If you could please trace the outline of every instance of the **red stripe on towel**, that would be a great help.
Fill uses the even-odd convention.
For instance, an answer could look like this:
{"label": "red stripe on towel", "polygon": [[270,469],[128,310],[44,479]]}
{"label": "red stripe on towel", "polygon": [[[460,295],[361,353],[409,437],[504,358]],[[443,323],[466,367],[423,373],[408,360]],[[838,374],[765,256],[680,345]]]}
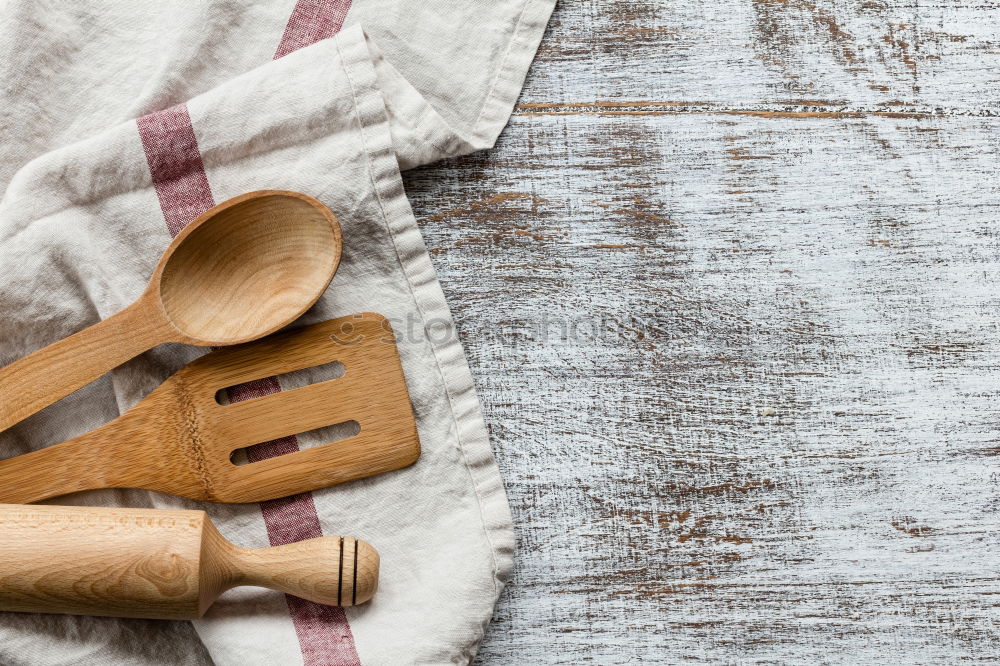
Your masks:
{"label": "red stripe on towel", "polygon": [[202,159],[186,105],[180,104],[168,109],[141,117],[136,121],[155,188],[168,229],[172,236],[176,236],[182,229],[199,215],[213,206],[214,202]]}
{"label": "red stripe on towel", "polygon": [[[305,666],[360,666],[360,660],[344,608],[321,605],[292,596],[285,595],[298,638]],[[335,35],[340,31],[351,5],[351,0],[297,0],[273,59],[278,59],[294,51]],[[289,498],[263,503],[261,507],[272,544],[276,545],[324,536],[312,495],[307,493]],[[297,440],[293,437],[250,448],[247,452],[249,461],[261,460],[300,449]],[[264,380],[275,392],[280,391],[277,379]]]}
{"label": "red stripe on towel", "polygon": [[[360,661],[344,608],[321,605],[286,594],[286,600],[300,646],[304,666],[360,666]],[[261,509],[271,546],[277,546],[323,536],[322,528],[311,492],[261,503]],[[299,451],[300,447],[296,436],[291,436],[247,448],[247,461],[252,463]],[[274,394],[282,391],[277,379],[272,377],[234,387],[229,390],[230,401],[234,403]]]}
{"label": "red stripe on towel", "polygon": [[[161,208],[171,235],[175,236],[200,214],[215,205],[187,108],[184,104],[139,118],[137,124]],[[288,607],[299,642],[305,666],[360,666],[360,660],[344,608],[321,605],[286,594]],[[340,30],[350,5],[350,0],[298,0],[274,58],[334,35]],[[312,495],[306,493],[287,498],[261,503],[261,510],[271,545],[278,546],[324,535]],[[247,449],[248,461],[255,462],[298,451],[300,447],[296,437],[290,436]],[[275,377],[237,386],[230,390],[230,401],[237,402],[273,394],[282,390]]]}
{"label": "red stripe on towel", "polygon": [[352,3],[351,0],[298,0],[292,12],[274,57],[278,59],[298,49],[333,36],[339,32],[346,18]]}

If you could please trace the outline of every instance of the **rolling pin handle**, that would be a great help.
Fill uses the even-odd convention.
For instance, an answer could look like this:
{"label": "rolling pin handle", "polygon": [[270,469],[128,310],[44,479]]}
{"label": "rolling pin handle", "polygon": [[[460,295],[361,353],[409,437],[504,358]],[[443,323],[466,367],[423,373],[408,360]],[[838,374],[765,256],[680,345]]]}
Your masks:
{"label": "rolling pin handle", "polygon": [[255,549],[240,548],[230,544],[224,551],[225,568],[227,572],[224,588],[246,585],[270,588],[320,604],[347,607],[362,604],[370,600],[377,590],[380,565],[379,554],[370,544],[352,537],[320,537],[285,545]]}

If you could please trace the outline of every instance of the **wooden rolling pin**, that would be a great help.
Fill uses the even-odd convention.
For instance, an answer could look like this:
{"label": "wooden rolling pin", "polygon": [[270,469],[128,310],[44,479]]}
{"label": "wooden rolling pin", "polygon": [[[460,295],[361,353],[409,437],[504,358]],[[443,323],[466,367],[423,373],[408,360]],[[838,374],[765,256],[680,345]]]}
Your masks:
{"label": "wooden rolling pin", "polygon": [[378,586],[379,556],[369,544],[350,537],[322,537],[288,545],[257,549],[239,548],[222,537],[203,511],[124,509],[57,506],[0,505],[0,610],[11,611],[163,619],[194,619],[200,617],[223,591],[242,585],[267,587],[323,604],[349,606],[369,601]]}

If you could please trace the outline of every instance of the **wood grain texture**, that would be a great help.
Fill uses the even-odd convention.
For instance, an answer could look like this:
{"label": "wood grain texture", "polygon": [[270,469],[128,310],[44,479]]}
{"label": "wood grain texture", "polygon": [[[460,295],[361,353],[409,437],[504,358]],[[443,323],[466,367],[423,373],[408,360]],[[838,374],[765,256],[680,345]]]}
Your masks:
{"label": "wood grain texture", "polygon": [[350,537],[323,537],[270,548],[250,549],[236,547],[220,535],[203,511],[156,510],[89,507],[0,505],[0,609],[7,611],[160,619],[195,619],[201,616],[222,592],[237,586],[250,585],[274,589],[319,603],[346,606],[367,602],[376,591],[379,572],[379,555],[369,544]]}
{"label": "wood grain texture", "polygon": [[[399,469],[413,464],[421,454],[417,428],[391,326],[384,316],[365,312],[287,331],[262,340],[211,352],[182,368],[131,410],[99,428],[62,443],[0,461],[0,504],[31,503],[79,491],[107,488],[142,488],[205,501],[236,503],[269,501]],[[219,393],[232,386],[312,369],[324,380],[273,395],[263,395],[232,404],[220,402]],[[313,448],[241,464],[246,448],[313,430],[337,439]]]}
{"label": "wood grain texture", "polygon": [[998,551],[1000,366],[997,210],[1000,8],[995,3],[816,0],[728,0],[721,2],[593,1],[560,3],[511,124],[495,151],[411,172],[406,183],[466,345],[512,503],[520,546],[516,571],[481,649],[478,663],[949,663],[1000,660]]}

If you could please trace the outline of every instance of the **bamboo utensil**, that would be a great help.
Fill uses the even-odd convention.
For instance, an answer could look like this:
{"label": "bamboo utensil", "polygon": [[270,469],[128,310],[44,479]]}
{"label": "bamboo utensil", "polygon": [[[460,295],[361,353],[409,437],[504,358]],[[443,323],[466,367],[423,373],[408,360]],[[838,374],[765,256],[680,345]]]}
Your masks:
{"label": "bamboo utensil", "polygon": [[301,193],[260,190],[231,199],[202,214],[177,236],[162,257],[144,294],[131,306],[104,321],[0,369],[0,432],[82,387],[121,364],[162,343],[173,342],[204,346],[227,346],[260,338],[288,325],[310,308],[327,289],[338,267],[342,250],[341,227],[332,212],[318,201]]}
{"label": "bamboo utensil", "polygon": [[[112,487],[149,489],[200,500],[232,503],[265,501],[406,467],[418,459],[420,448],[415,421],[391,327],[385,318],[375,313],[349,316],[276,335],[256,342],[212,352],[179,371],[134,408],[103,427],[69,441],[0,462],[0,503],[29,503],[76,491]],[[355,436],[334,443],[240,466],[231,461],[235,449],[354,420],[360,429]],[[340,361],[345,373],[339,378],[230,405],[221,405],[216,396],[222,389],[259,379]]]}
{"label": "bamboo utensil", "polygon": [[195,619],[201,616],[223,591],[242,585],[267,587],[322,604],[348,606],[367,602],[376,591],[379,573],[379,555],[369,544],[350,537],[323,537],[276,547],[256,549],[239,548],[225,539],[202,511],[97,508],[91,507],[0,505],[0,610],[159,619]]}

